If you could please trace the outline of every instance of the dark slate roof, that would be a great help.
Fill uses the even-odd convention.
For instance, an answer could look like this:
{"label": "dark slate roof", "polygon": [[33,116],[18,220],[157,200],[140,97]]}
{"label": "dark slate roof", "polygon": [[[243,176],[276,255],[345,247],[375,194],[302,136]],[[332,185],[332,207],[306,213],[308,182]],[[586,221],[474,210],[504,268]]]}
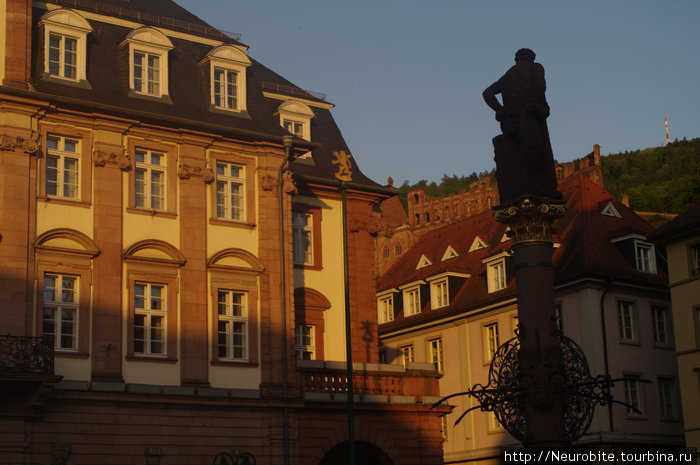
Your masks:
{"label": "dark slate roof", "polygon": [[[497,222],[490,210],[427,232],[388,270],[378,280],[376,285],[377,293],[446,272],[454,272],[472,275],[461,286],[447,307],[423,312],[405,319],[399,314],[395,320],[381,325],[386,330],[400,328],[482,307],[515,296],[515,278],[507,260],[507,288],[490,294],[487,292],[485,259],[506,252],[510,247],[510,241],[501,242],[507,227]],[[588,178],[582,175],[558,185],[566,201],[566,214],[555,224],[556,232],[555,241],[561,244],[553,254],[556,284],[562,284],[587,276],[639,282],[664,287],[668,282],[667,272],[659,263],[657,275],[638,272],[633,264],[609,239],[633,233],[648,236],[654,229],[641,218]],[[608,202],[612,203],[623,218],[619,219],[599,214]],[[477,236],[488,245],[485,249],[468,252]],[[441,258],[449,245],[460,255],[442,262]],[[432,265],[416,270],[416,266],[423,255],[431,261]]]}
{"label": "dark slate roof", "polygon": [[[169,54],[169,86],[168,93],[172,103],[156,99],[129,96],[128,47],[119,46],[132,29],[100,21],[89,20],[94,31],[87,38],[87,79],[91,88],[84,88],[49,79],[42,78],[43,64],[39,46],[33,47],[31,86],[37,97],[60,101],[62,105],[80,110],[111,114],[154,124],[198,130],[235,137],[247,137],[254,140],[261,137],[277,139],[289,134],[281,126],[275,113],[281,101],[263,96],[262,82],[277,84],[293,89],[307,100],[320,101],[270,69],[253,59],[247,71],[247,115],[210,111],[209,66],[200,63],[210,50],[211,46],[169,36],[174,48]],[[332,163],[334,151],[350,151],[329,110],[312,106],[316,116],[311,122],[312,143],[297,139],[297,144],[303,147],[317,147],[312,150],[313,164],[293,162],[292,169],[297,178],[311,178],[322,182],[335,183],[334,174],[338,167]],[[170,0],[100,0],[97,4],[126,8],[146,14],[152,13],[206,26],[204,22]],[[353,169],[352,186],[382,191],[382,187],[364,175],[355,165]],[[33,8],[33,43],[38,44],[38,19],[46,12],[42,8]],[[75,0],[54,0],[51,2],[69,7]],[[81,0],[79,9],[94,2]]]}
{"label": "dark slate roof", "polygon": [[672,220],[660,227],[656,233],[652,235],[652,241],[665,243],[700,233],[700,201],[698,201],[687,210]]}

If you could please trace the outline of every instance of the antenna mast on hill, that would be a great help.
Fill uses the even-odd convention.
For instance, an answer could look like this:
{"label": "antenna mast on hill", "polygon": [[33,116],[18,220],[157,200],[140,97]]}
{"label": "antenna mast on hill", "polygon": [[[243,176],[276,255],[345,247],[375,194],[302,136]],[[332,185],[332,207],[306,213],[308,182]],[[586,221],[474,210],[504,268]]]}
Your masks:
{"label": "antenna mast on hill", "polygon": [[665,117],[665,121],[666,139],[666,144],[667,146],[670,142],[670,139],[668,125],[668,119],[669,118]]}

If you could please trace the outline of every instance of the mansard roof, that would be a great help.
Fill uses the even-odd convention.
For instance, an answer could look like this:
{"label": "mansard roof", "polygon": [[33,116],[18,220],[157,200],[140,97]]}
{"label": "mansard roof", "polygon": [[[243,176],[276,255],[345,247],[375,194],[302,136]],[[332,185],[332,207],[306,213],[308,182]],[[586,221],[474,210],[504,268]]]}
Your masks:
{"label": "mansard roof", "polygon": [[[273,86],[277,95],[290,97],[302,95],[306,101],[319,103],[312,108],[316,116],[311,123],[311,142],[295,138],[295,146],[312,149],[312,159],[291,165],[297,179],[313,179],[318,182],[337,183],[334,176],[339,166],[333,164],[335,151],[351,152],[330,112],[332,105],[310,94],[254,59],[247,69],[247,113],[217,112],[210,110],[210,69],[205,59],[217,45],[212,45],[212,36],[195,28],[187,33],[209,40],[186,40],[182,34],[168,35],[168,30],[182,32],[183,26],[178,21],[210,28],[206,23],[169,0],[100,0],[81,2],[78,11],[89,10],[99,13],[106,20],[87,19],[94,31],[87,36],[87,85],[73,85],[53,79],[43,79],[43,57],[37,20],[47,11],[38,6],[33,9],[33,41],[36,45],[32,58],[31,90],[21,92],[57,103],[62,108],[134,119],[148,124],[206,132],[239,139],[280,141],[287,134],[275,113],[281,100],[262,94]],[[129,64],[128,47],[123,47],[123,40],[136,28],[126,26],[124,22],[110,21],[109,17],[127,19],[134,23],[158,27],[174,45],[168,56],[169,83],[167,91],[168,99],[129,97]],[[361,173],[354,160],[352,186],[390,192]],[[247,48],[235,40],[222,36],[216,38],[217,42]],[[70,8],[74,6],[73,0],[54,0],[49,2]]]}
{"label": "mansard roof", "polygon": [[[565,284],[588,276],[602,279],[611,278],[628,282],[635,281],[650,285],[666,286],[667,272],[660,266],[656,275],[637,271],[635,267],[610,240],[611,233],[616,237],[622,230],[647,237],[653,232],[653,227],[617,200],[609,193],[582,174],[558,186],[567,203],[566,214],[555,225],[555,242],[560,243],[553,255],[556,284]],[[405,283],[421,280],[446,272],[466,273],[472,275],[460,287],[448,306],[437,310],[442,315],[460,312],[515,297],[515,279],[508,259],[506,263],[508,283],[505,289],[488,294],[486,282],[486,268],[489,257],[495,257],[509,251],[511,241],[501,242],[507,226],[497,222],[490,210],[427,232],[377,280],[377,292],[399,287]],[[622,218],[601,215],[600,204],[604,201],[612,202]],[[410,324],[416,324],[423,320],[436,317],[435,310],[410,317]],[[448,243],[460,254],[452,260],[440,261]],[[488,247],[467,252],[478,235]],[[434,264],[416,270],[415,265],[423,254]],[[403,326],[403,319],[398,318],[386,326]]]}

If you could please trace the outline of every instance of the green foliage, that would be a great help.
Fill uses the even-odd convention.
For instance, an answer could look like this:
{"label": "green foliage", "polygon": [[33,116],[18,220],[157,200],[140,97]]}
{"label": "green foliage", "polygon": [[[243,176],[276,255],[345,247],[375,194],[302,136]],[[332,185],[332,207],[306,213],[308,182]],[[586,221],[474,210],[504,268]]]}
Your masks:
{"label": "green foliage", "polygon": [[426,195],[437,197],[444,196],[457,193],[461,191],[469,192],[469,185],[473,182],[477,181],[495,173],[495,169],[488,171],[484,171],[480,173],[473,172],[467,176],[462,175],[460,176],[443,174],[440,183],[432,182],[428,183],[428,180],[421,180],[414,184],[410,184],[406,179],[399,188],[399,198],[404,207],[407,208],[407,193],[409,191],[421,188],[425,189]]}
{"label": "green foliage", "polygon": [[619,200],[625,194],[629,195],[631,209],[639,211],[680,213],[684,211],[700,198],[700,137],[689,141],[685,139],[681,141],[676,140],[666,146],[608,155],[601,158],[604,187]]}

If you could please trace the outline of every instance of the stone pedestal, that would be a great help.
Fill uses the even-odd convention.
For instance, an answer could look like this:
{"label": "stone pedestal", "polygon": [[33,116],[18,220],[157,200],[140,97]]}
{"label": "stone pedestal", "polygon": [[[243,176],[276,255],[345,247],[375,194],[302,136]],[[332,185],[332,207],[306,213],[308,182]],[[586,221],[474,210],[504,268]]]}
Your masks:
{"label": "stone pedestal", "polygon": [[523,196],[513,201],[494,208],[496,220],[509,226],[513,253],[518,305],[520,349],[518,359],[522,411],[525,419],[524,445],[534,447],[555,447],[566,445],[563,424],[563,388],[565,380],[559,336],[554,323],[555,318],[552,225],[565,211],[564,202],[530,196]]}

